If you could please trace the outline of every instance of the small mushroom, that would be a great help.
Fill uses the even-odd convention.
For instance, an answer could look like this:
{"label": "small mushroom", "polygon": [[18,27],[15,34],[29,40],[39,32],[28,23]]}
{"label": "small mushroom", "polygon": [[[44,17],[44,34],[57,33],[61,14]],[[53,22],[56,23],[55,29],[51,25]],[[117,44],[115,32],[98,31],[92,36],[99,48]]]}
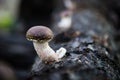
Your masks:
{"label": "small mushroom", "polygon": [[66,11],[61,12],[60,17],[61,18],[57,25],[60,31],[62,32],[66,31],[71,27],[72,23],[72,12],[68,10],[64,10]]}
{"label": "small mushroom", "polygon": [[37,53],[41,60],[42,58],[42,61],[49,62],[55,62],[53,61],[57,62],[60,61],[63,56],[65,55],[66,51],[66,49],[62,47],[58,50],[55,52],[49,45],[49,40],[50,42],[53,37],[54,36],[52,31],[47,27],[43,26],[33,26],[35,27],[31,27],[26,33],[26,37],[29,41],[33,41],[33,44],[35,49]]}

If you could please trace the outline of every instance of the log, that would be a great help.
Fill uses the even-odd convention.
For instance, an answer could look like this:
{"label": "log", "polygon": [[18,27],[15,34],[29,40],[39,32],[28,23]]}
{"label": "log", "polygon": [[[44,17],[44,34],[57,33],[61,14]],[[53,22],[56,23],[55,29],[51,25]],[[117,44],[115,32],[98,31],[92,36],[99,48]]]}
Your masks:
{"label": "log", "polygon": [[[52,47],[56,50],[61,47],[63,47],[67,49],[67,52],[64,58],[59,62],[55,62],[51,64],[45,64],[41,59],[37,57],[32,67],[29,75],[28,76],[27,80],[119,80],[120,78],[120,70],[119,65],[116,60],[115,57],[117,54],[113,52],[116,51],[117,47],[113,38],[114,38],[114,32],[113,24],[111,24],[109,20],[106,19],[105,15],[102,15],[104,14],[93,7],[90,7],[86,5],[86,7],[84,7],[81,9],[77,9],[77,11],[74,11],[73,15],[72,16],[72,24],[70,28],[66,31],[61,32],[57,33],[58,28],[56,25],[54,26],[55,34],[56,34],[54,40],[50,43]],[[53,24],[56,24],[56,22],[53,22]]]}

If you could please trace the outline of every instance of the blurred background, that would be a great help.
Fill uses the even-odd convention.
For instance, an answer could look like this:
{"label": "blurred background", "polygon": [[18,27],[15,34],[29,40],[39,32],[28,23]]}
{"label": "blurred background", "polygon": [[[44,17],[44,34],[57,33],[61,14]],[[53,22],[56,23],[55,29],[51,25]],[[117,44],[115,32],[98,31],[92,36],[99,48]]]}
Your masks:
{"label": "blurred background", "polygon": [[[58,3],[62,0],[0,0],[0,80],[21,80],[25,79],[29,72],[36,56],[36,53],[33,48],[32,44],[33,43],[26,40],[25,35],[26,31],[31,27],[37,25],[41,25],[50,26],[52,22],[52,17],[53,11],[62,7],[61,3]],[[108,11],[109,14],[107,15],[109,18],[113,23],[116,30],[116,36],[115,40],[119,43],[120,37],[120,1],[118,0],[111,0],[111,2],[108,0],[96,0],[98,1],[102,1],[107,5],[109,9]]]}
{"label": "blurred background", "polygon": [[32,43],[32,42],[27,41],[25,37],[26,31],[27,30],[31,27],[37,25],[44,25],[49,26],[51,22],[51,13],[53,9],[53,1],[51,0],[0,0],[0,80],[21,80],[25,79],[28,74],[33,63],[36,55],[36,53],[33,48]]}

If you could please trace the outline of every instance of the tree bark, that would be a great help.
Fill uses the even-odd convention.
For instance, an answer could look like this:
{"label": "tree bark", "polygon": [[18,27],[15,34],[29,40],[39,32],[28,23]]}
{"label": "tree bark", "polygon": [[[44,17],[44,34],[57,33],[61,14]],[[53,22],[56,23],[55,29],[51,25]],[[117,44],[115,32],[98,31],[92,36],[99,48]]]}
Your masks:
{"label": "tree bark", "polygon": [[[28,80],[119,80],[120,78],[120,72],[118,64],[116,60],[115,59],[115,55],[116,57],[117,53],[113,53],[117,50],[117,47],[113,38],[114,38],[114,32],[113,24],[110,23],[103,14],[102,12],[97,9],[93,7],[89,8],[89,6],[87,6],[80,9],[79,9],[73,13],[72,18],[72,24],[71,28],[64,32],[58,33],[55,31],[56,33],[54,40],[50,43],[52,47],[56,50],[62,46],[63,47],[67,49],[67,52],[64,58],[59,62],[55,62],[51,64],[45,64],[41,59],[37,58],[36,59],[35,63],[33,65],[29,77],[28,75]],[[58,30],[57,26],[53,27],[56,28],[55,30]],[[56,22],[54,23],[53,21],[53,24],[56,24]]]}

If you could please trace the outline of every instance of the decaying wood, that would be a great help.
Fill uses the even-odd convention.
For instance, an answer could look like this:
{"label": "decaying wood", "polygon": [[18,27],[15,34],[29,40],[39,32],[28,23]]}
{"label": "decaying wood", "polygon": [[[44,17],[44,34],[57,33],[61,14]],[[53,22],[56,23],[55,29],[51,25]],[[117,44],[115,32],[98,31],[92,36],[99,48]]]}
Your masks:
{"label": "decaying wood", "polygon": [[[75,11],[73,15],[72,16],[72,25],[70,29],[64,32],[58,33],[57,32],[54,39],[51,43],[51,46],[56,50],[61,47],[61,46],[66,48],[67,50],[66,56],[59,62],[57,62],[50,64],[45,64],[45,63],[41,61],[38,57],[32,67],[30,74],[28,77],[28,80],[119,80],[120,78],[120,72],[119,67],[114,57],[116,54],[117,53],[112,53],[116,50],[116,46],[114,40],[113,41],[114,35],[114,31],[113,26],[106,18],[103,14],[94,8],[90,8],[87,6],[82,9]],[[57,30],[57,27],[58,26],[53,27],[56,28],[55,30]],[[56,32],[58,31],[53,31]]]}

